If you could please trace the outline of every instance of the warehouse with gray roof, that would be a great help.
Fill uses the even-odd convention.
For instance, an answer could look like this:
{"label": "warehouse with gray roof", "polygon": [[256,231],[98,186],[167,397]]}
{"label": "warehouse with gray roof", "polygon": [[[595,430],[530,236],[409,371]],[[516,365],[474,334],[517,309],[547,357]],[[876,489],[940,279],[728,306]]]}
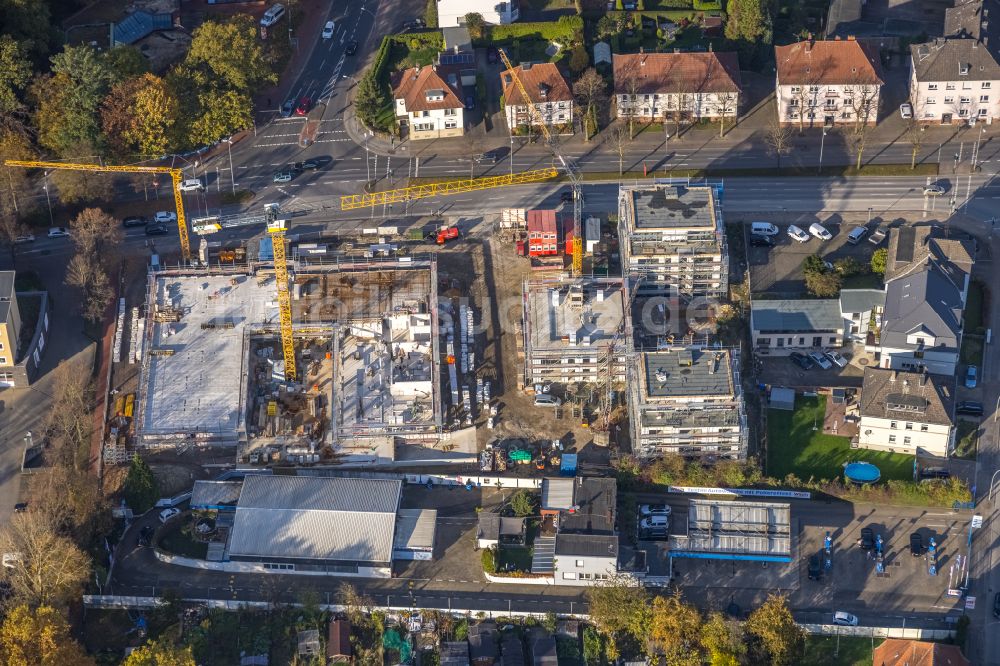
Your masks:
{"label": "warehouse with gray roof", "polygon": [[842,347],[844,336],[844,322],[838,299],[757,300],[753,301],[751,309],[751,332],[754,349],[760,354],[781,355],[796,351],[811,351]]}

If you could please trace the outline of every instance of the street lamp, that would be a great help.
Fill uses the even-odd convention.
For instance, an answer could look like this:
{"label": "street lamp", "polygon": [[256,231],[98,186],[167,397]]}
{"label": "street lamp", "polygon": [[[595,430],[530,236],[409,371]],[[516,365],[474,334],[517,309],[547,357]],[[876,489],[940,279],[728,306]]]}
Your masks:
{"label": "street lamp", "polygon": [[50,226],[54,226],[54,222],[52,210],[49,190],[47,182],[47,178],[49,174],[47,170],[44,174],[43,187],[46,194],[47,203],[50,220]]}
{"label": "street lamp", "polygon": [[822,129],[821,142],[819,157],[818,175],[821,174],[823,155],[825,141],[825,137],[827,134],[827,127],[824,126]]}
{"label": "street lamp", "polygon": [[232,140],[231,138],[223,139],[227,144],[230,166],[232,186],[232,191],[235,196],[236,191],[235,182],[235,175],[232,158],[231,152]]}
{"label": "street lamp", "polygon": [[873,207],[869,207],[868,210],[868,223],[870,224],[872,216],[873,211]]}

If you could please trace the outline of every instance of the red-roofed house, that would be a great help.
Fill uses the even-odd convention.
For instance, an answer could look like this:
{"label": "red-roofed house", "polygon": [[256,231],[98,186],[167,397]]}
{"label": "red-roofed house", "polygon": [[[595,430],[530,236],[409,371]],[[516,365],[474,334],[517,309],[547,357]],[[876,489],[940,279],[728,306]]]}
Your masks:
{"label": "red-roofed house", "polygon": [[735,53],[701,53],[657,53],[617,54],[613,55],[614,91],[618,116],[662,121],[673,118],[677,112],[690,119],[737,117],[741,84],[738,59]]}
{"label": "red-roofed house", "polygon": [[[530,124],[539,125],[539,118],[548,126],[570,124],[573,119],[573,95],[567,82],[554,63],[524,63],[513,69],[513,75],[509,69],[501,73],[501,79],[507,124],[510,129]],[[515,75],[524,87],[537,113],[532,114],[512,76]]]}
{"label": "red-roofed house", "polygon": [[559,253],[558,228],[555,210],[529,210],[527,214],[528,246],[528,256],[536,256],[555,255]]}
{"label": "red-roofed house", "polygon": [[429,65],[419,68],[410,68],[393,76],[392,83],[396,115],[402,125],[408,126],[409,139],[423,139],[462,136],[464,132],[464,105],[455,89],[439,75],[434,66]]}
{"label": "red-roofed house", "polygon": [[785,46],[776,46],[776,92],[779,121],[783,123],[816,124],[821,123],[825,125],[865,123],[874,124],[877,120],[880,91],[883,84],[882,71],[878,47],[849,38],[823,41],[808,40]]}
{"label": "red-roofed house", "polygon": [[887,639],[878,647],[874,649],[872,663],[876,666],[969,666],[971,662],[963,655],[961,650],[958,646],[912,640],[892,639]]}

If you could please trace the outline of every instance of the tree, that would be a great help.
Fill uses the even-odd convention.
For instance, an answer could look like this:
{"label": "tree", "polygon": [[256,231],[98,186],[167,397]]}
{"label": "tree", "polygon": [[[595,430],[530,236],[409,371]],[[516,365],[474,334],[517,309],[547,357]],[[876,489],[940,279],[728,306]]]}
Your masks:
{"label": "tree", "polygon": [[[923,145],[924,135],[924,128],[915,117],[907,120],[906,137],[911,147],[911,170],[915,168],[917,158]],[[916,115],[916,108],[913,113]]]}
{"label": "tree", "polygon": [[571,51],[569,62],[569,69],[574,75],[578,75],[585,70],[586,70],[590,63],[590,59],[585,47],[582,45],[576,45]]}
{"label": "tree", "polygon": [[623,176],[623,171],[624,157],[628,147],[630,140],[629,132],[626,126],[619,124],[613,130],[608,138],[612,149],[618,154],[619,170],[619,177]]}
{"label": "tree", "polygon": [[134,513],[142,513],[153,507],[160,494],[158,484],[148,465],[138,454],[134,454],[123,488],[126,502],[132,509]]}
{"label": "tree", "polygon": [[148,642],[136,649],[126,658],[121,666],[195,666],[195,661],[190,646],[177,647],[164,638],[160,639]]}
{"label": "tree", "polygon": [[357,115],[366,125],[371,126],[375,124],[376,117],[387,100],[387,94],[371,74],[361,79],[357,87],[354,102]]}
{"label": "tree", "polygon": [[630,577],[617,575],[587,589],[586,595],[590,609],[590,619],[600,631],[610,636],[620,632],[628,634],[641,642],[645,641],[650,621],[649,597],[645,589]]}
{"label": "tree", "polygon": [[642,78],[634,63],[623,71],[619,81],[616,72],[616,87],[620,85],[625,94],[618,95],[618,111],[625,114],[628,119],[628,140],[634,139],[634,121],[638,111],[638,92],[640,88]]}
{"label": "tree", "polygon": [[146,74],[120,82],[115,85],[102,104],[101,110],[102,126],[109,143],[118,154],[138,153],[150,156],[160,156],[171,151],[178,143],[175,131],[179,113],[180,105],[172,90],[163,79],[152,74]]}
{"label": "tree", "polygon": [[27,54],[27,47],[15,41],[8,34],[0,35],[0,117],[9,115],[22,109],[22,94],[30,79],[32,70],[31,64]]}
{"label": "tree", "polygon": [[345,612],[352,624],[357,625],[362,624],[374,606],[374,602],[371,598],[359,593],[355,587],[349,583],[343,582],[338,587],[336,596],[337,603],[345,607]]}
{"label": "tree", "polygon": [[779,118],[775,117],[770,121],[766,131],[765,140],[768,146],[769,150],[775,154],[777,162],[777,167],[779,174],[781,167],[781,155],[790,151],[790,145],[792,129],[781,123]]}
{"label": "tree", "polygon": [[816,297],[825,298],[830,298],[835,297],[839,294],[841,286],[841,277],[836,272],[830,271],[810,273],[805,274],[806,289]]}
{"label": "tree", "polygon": [[597,121],[596,117],[597,107],[605,101],[607,84],[603,77],[593,68],[588,68],[577,80],[573,86],[573,92],[580,104],[584,109],[584,135],[589,140],[591,133],[590,123],[594,123],[593,130],[596,134],[597,126]]}
{"label": "tree", "polygon": [[[73,170],[52,170],[46,178],[50,188],[55,190],[63,203],[85,203],[103,200],[110,200],[114,198],[114,176],[108,173],[104,173]],[[100,151],[87,145],[82,144],[75,147],[65,149],[63,157],[85,161],[92,160]]]}
{"label": "tree", "polygon": [[887,261],[888,253],[886,248],[878,248],[873,254],[870,261],[870,265],[872,272],[881,275],[885,275],[887,266]]}
{"label": "tree", "polygon": [[91,666],[95,663],[72,637],[67,621],[57,610],[47,605],[32,609],[25,605],[20,605],[11,609],[0,626],[0,661],[7,666]]}
{"label": "tree", "polygon": [[247,93],[236,91],[225,91],[223,92],[209,92],[199,95],[198,101],[201,113],[190,125],[188,140],[192,145],[201,145],[213,143],[238,131],[253,126],[252,101]]}
{"label": "tree", "polygon": [[205,69],[224,82],[226,87],[244,93],[252,93],[264,84],[273,84],[278,80],[265,58],[263,47],[258,37],[256,22],[249,15],[238,15],[224,23],[207,21],[195,29],[185,63],[190,66]]}
{"label": "tree", "polygon": [[520,517],[526,517],[536,514],[537,498],[535,494],[525,489],[520,489],[511,498],[510,503],[515,516]]}
{"label": "tree", "polygon": [[87,208],[80,212],[70,223],[70,227],[73,233],[72,238],[78,253],[92,254],[106,260],[116,253],[123,239],[123,235],[120,223],[101,209],[97,208]]}
{"label": "tree", "polygon": [[760,646],[770,659],[769,663],[779,665],[799,663],[804,649],[804,631],[795,623],[787,604],[787,596],[771,593],[764,604],[751,613],[746,622],[746,630],[759,641]]}
{"label": "tree", "polygon": [[112,82],[112,74],[107,61],[90,45],[66,46],[63,51],[51,58],[54,83],[60,87],[61,124],[55,131],[57,145],[52,147],[61,153],[67,148],[82,143],[98,146],[102,143],[99,122],[99,107]]}
{"label": "tree", "polygon": [[62,42],[62,34],[55,38],[55,22],[51,19],[50,4],[47,0],[0,0],[0,24],[3,28],[4,33],[23,46],[35,62],[39,63],[48,55],[50,42]]}
{"label": "tree", "polygon": [[718,93],[716,96],[717,105],[720,118],[720,138],[724,137],[724,132],[726,117],[731,114],[736,115],[738,97],[737,93],[728,92],[726,93]]}
{"label": "tree", "polygon": [[482,39],[484,36],[486,27],[486,23],[483,17],[480,13],[469,13],[465,15],[465,25],[470,34],[470,38],[474,40]]}
{"label": "tree", "polygon": [[739,623],[726,620],[722,613],[712,612],[701,627],[701,644],[708,653],[712,666],[737,666],[746,652],[746,646],[743,635],[743,629]]}
{"label": "tree", "polygon": [[728,16],[725,28],[725,35],[729,40],[751,43],[759,42],[770,30],[770,17],[768,11],[768,4],[762,0],[728,0],[726,8]]}
{"label": "tree", "polygon": [[844,257],[834,261],[834,270],[841,276],[846,278],[859,274],[864,270],[862,264],[852,257]]}
{"label": "tree", "polygon": [[702,616],[694,606],[684,603],[679,590],[668,596],[658,596],[654,598],[650,615],[649,642],[668,657],[667,662],[674,664],[689,663],[699,666],[702,662],[699,645]]}
{"label": "tree", "polygon": [[[13,263],[16,246],[15,241],[17,237],[27,231],[21,219],[35,207],[36,198],[23,195],[29,188],[25,169],[13,167],[3,167],[0,176],[0,247],[7,246]],[[0,164],[9,159],[31,159],[34,155],[28,135],[12,129],[0,129]]]}
{"label": "tree", "polygon": [[32,507],[28,512],[15,514],[0,533],[0,552],[19,554],[14,561],[6,564],[6,577],[11,589],[10,600],[31,606],[67,604],[77,598],[90,572],[90,560],[72,540],[59,534],[46,515]]}
{"label": "tree", "polygon": [[149,62],[139,49],[134,46],[121,44],[105,52],[105,60],[113,81],[120,82],[130,78],[136,78],[149,71]]}
{"label": "tree", "polygon": [[88,373],[72,361],[62,361],[53,373],[54,389],[51,408],[46,419],[46,430],[49,440],[49,446],[46,455],[49,463],[82,471],[90,469],[88,457],[93,429],[93,388]]}
{"label": "tree", "polygon": [[879,91],[879,85],[859,79],[850,85],[844,87],[845,104],[850,108],[853,115],[854,123],[849,139],[850,144],[856,155],[856,168],[860,170],[867,139],[877,117],[877,106]]}

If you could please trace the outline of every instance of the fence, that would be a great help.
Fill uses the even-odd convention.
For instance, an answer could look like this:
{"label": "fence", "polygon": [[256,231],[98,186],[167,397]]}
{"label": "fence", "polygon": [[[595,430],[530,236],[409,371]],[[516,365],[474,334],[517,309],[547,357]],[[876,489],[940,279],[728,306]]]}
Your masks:
{"label": "fence", "polygon": [[807,633],[817,635],[880,639],[889,638],[938,641],[953,638],[956,632],[948,629],[928,629],[909,627],[884,627],[862,626],[851,627],[838,625],[816,624],[801,624],[802,629]]}

